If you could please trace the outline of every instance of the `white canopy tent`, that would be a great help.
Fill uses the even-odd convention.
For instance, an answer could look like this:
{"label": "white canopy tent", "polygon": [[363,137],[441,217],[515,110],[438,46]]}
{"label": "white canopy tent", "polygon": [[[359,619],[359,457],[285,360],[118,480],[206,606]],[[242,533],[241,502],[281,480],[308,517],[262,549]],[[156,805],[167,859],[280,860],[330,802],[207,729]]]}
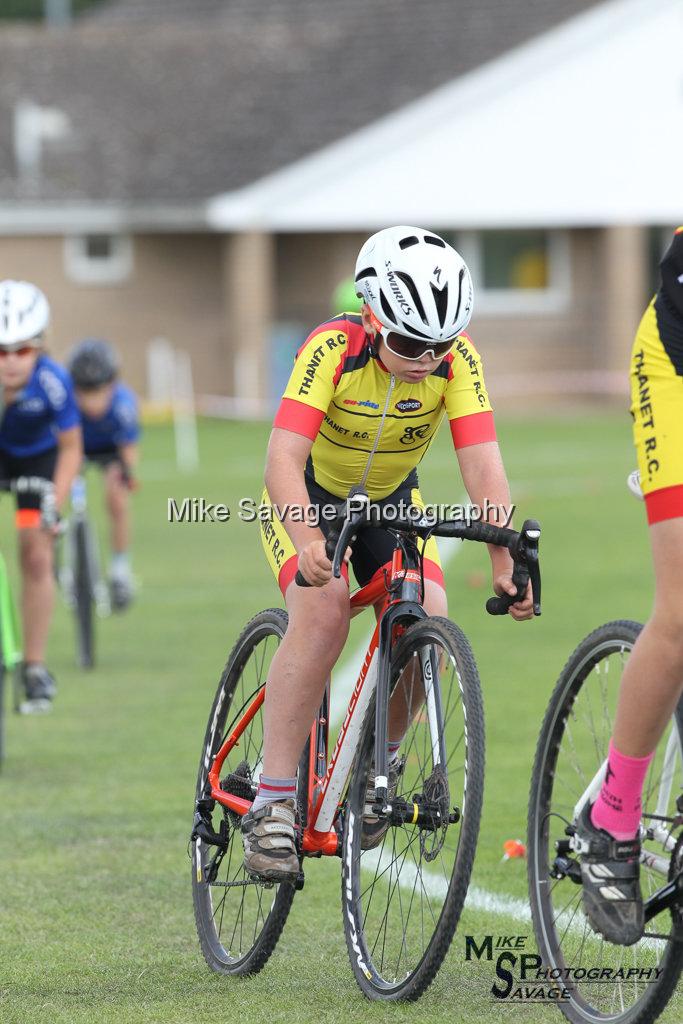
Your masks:
{"label": "white canopy tent", "polygon": [[610,0],[360,131],[244,189],[217,197],[208,206],[209,224],[220,231],[263,230],[267,231],[362,230],[391,223],[420,223],[465,228],[680,223],[683,219],[683,0]]}

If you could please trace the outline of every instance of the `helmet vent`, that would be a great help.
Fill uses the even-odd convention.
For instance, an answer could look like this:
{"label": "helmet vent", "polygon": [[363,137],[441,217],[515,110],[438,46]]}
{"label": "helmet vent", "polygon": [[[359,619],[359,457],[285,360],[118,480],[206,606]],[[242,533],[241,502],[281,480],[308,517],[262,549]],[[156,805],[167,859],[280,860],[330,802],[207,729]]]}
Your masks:
{"label": "helmet vent", "polygon": [[418,336],[419,337],[427,340],[431,340],[429,335],[423,333],[417,330],[411,325],[407,324],[406,322],[402,322],[402,326],[406,329],[406,334],[410,337]]}
{"label": "helmet vent", "polygon": [[458,321],[459,317],[462,299],[462,288],[463,280],[465,273],[465,268],[462,268],[459,273],[458,288],[458,298],[457,305],[454,317],[454,323]]}
{"label": "helmet vent", "polygon": [[423,304],[413,280],[409,275],[397,271],[395,276],[401,280],[408,290],[418,313],[424,323],[428,323]]}
{"label": "helmet vent", "polygon": [[407,236],[400,240],[399,245],[400,249],[404,250],[414,245],[419,244],[419,241],[417,237],[413,235],[414,236]]}
{"label": "helmet vent", "polygon": [[380,301],[383,311],[385,315],[388,319],[390,324],[395,322],[395,316],[389,304],[383,291],[380,288]]}
{"label": "helmet vent", "polygon": [[356,274],[356,281],[369,277],[377,277],[377,273],[375,269],[371,267],[368,267],[363,269],[363,270]]}
{"label": "helmet vent", "polygon": [[446,248],[446,244],[443,239],[438,237],[434,236],[425,235],[424,240],[426,243],[437,246],[442,248]]}
{"label": "helmet vent", "polygon": [[444,327],[446,318],[448,303],[448,286],[446,283],[442,289],[437,289],[432,283],[431,287],[441,327]]}

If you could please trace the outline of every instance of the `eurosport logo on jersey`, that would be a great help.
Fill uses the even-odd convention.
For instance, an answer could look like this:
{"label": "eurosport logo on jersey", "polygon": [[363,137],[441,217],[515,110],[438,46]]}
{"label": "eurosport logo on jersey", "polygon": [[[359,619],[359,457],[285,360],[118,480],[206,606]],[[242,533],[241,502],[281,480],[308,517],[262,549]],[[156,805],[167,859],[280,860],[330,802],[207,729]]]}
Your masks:
{"label": "eurosport logo on jersey", "polygon": [[490,962],[494,978],[489,990],[493,999],[510,1003],[556,1003],[569,1001],[577,986],[595,984],[604,986],[630,984],[656,984],[663,970],[657,967],[631,967],[622,965],[617,967],[597,966],[588,963],[571,967],[547,967],[538,953],[527,951],[528,935],[491,935],[477,936],[467,935],[465,939],[465,962]]}
{"label": "eurosport logo on jersey", "polygon": [[[344,512],[344,507],[331,503],[320,505],[304,505],[293,503],[273,504],[250,498],[239,498],[234,511],[227,503],[210,501],[203,497],[168,497],[167,502],[167,522],[171,524],[197,524],[226,523],[236,518],[243,522],[260,524],[285,520],[318,528],[322,522],[331,523]],[[479,522],[487,522],[494,525],[507,527],[511,522],[516,506],[495,505],[486,500],[483,505],[446,503],[430,504],[420,507],[403,498],[394,503],[366,501],[363,497],[349,500],[348,510],[351,515],[357,513],[367,506],[367,522],[374,523],[408,520],[422,526],[431,526],[444,519],[462,522],[468,525]]]}

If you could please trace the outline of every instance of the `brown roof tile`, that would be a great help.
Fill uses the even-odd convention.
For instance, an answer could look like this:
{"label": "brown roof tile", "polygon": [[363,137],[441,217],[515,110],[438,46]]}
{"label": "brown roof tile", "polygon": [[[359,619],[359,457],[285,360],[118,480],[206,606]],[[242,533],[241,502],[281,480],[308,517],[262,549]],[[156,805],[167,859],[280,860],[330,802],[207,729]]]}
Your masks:
{"label": "brown roof tile", "polygon": [[[369,123],[569,17],[595,5],[593,0],[354,0],[150,0],[118,0],[95,9],[66,30],[14,26],[0,28],[0,200],[77,200],[187,203],[242,186]],[[68,138],[45,144],[40,179],[18,181],[12,146],[12,118],[15,104],[22,99],[65,111],[73,127]]]}

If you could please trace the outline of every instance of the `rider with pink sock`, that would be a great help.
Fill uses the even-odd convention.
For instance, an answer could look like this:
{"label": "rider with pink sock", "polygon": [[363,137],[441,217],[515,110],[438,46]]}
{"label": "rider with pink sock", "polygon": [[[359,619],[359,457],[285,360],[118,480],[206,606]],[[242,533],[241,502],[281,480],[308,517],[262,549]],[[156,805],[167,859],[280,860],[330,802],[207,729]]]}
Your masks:
{"label": "rider with pink sock", "polygon": [[593,928],[610,941],[627,945],[638,942],[645,926],[639,880],[641,798],[644,781],[655,749],[683,693],[683,415],[683,227],[679,227],[661,265],[661,283],[640,324],[632,352],[631,375],[633,430],[649,526],[656,582],[654,610],[636,643],[624,672],[604,782],[594,805],[586,804],[576,825],[581,857],[584,909]]}

